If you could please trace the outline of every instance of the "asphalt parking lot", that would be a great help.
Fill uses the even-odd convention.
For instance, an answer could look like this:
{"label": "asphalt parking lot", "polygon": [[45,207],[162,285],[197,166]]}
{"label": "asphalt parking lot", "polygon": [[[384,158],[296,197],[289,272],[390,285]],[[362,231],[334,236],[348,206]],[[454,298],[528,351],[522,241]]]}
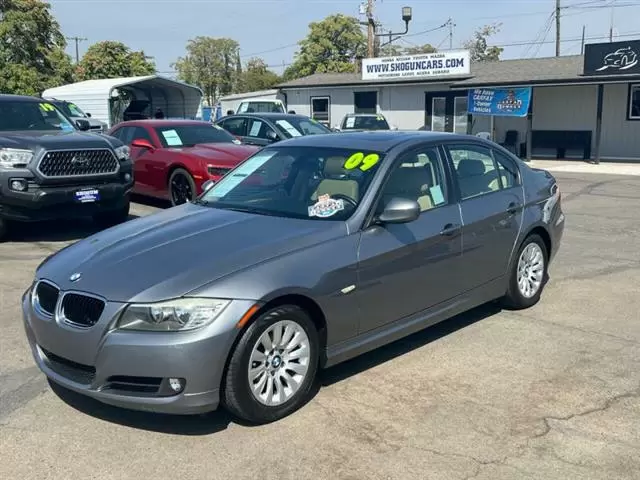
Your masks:
{"label": "asphalt parking lot", "polygon": [[[133,478],[256,479],[469,479],[498,480],[531,479],[638,479],[640,475],[640,236],[640,177],[558,173],[567,223],[563,244],[551,272],[551,280],[539,305],[524,312],[507,312],[488,305],[322,373],[319,391],[306,407],[278,423],[260,427],[241,426],[222,411],[199,417],[167,417],[117,410],[51,387],[35,367],[24,338],[19,303],[37,265],[46,255],[91,232],[89,224],[32,227],[21,237],[0,246],[0,479],[126,479]],[[135,205],[133,214],[146,215],[155,207]]]}

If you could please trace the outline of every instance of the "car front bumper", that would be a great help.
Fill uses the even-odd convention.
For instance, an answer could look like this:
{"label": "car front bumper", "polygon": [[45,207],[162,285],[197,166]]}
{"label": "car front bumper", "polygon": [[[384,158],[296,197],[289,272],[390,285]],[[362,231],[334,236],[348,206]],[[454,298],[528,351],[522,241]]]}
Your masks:
{"label": "car front bumper", "polygon": [[[88,181],[80,185],[40,185],[35,182],[35,178],[27,175],[20,175],[15,172],[1,172],[0,177],[0,217],[21,222],[52,220],[88,216],[99,212],[117,210],[124,207],[134,184],[133,175],[128,182],[121,178],[115,178],[108,181]],[[76,192],[83,190],[95,190],[99,191],[99,197],[95,202],[83,203],[76,199]],[[9,189],[10,181],[18,178],[28,180],[28,190],[24,192]]]}
{"label": "car front bumper", "polygon": [[[210,326],[190,332],[129,332],[112,329],[113,321],[122,310],[125,304],[108,303],[99,323],[88,329],[79,329],[68,325],[56,318],[46,318],[33,308],[29,290],[23,297],[23,317],[26,334],[35,362],[43,373],[56,384],[104,403],[128,409],[169,414],[198,414],[216,410],[220,400],[220,387],[228,355],[239,331],[234,325],[254,303],[249,301],[233,301]],[[185,379],[184,390],[176,394],[169,388],[169,378]]]}

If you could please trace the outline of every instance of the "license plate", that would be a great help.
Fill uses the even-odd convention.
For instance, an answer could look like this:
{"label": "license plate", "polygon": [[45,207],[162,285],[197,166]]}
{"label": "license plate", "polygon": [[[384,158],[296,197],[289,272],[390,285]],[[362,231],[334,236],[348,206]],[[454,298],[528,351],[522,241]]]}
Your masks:
{"label": "license plate", "polygon": [[92,203],[98,201],[100,198],[100,194],[99,190],[95,189],[91,189],[87,190],[82,190],[75,192],[75,197],[79,202],[84,203]]}

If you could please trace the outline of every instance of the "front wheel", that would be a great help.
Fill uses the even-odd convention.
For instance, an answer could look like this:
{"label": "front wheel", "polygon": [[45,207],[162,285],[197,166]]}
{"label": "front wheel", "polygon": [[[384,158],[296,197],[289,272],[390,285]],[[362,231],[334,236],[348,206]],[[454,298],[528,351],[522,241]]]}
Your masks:
{"label": "front wheel", "polygon": [[175,206],[193,201],[196,197],[196,187],[194,179],[189,172],[182,168],[178,168],[172,172],[169,181],[169,192],[172,205]]}
{"label": "front wheel", "polygon": [[311,391],[318,367],[319,349],[318,333],[308,314],[299,307],[290,305],[274,308],[262,314],[243,334],[231,356],[224,381],[223,401],[229,411],[247,421],[261,424],[275,421],[288,415],[302,406],[306,401]]}
{"label": "front wheel", "polygon": [[525,239],[519,250],[511,271],[507,293],[503,300],[505,306],[515,309],[523,309],[528,308],[536,304],[539,300],[545,285],[547,278],[547,273],[548,253],[545,243],[539,235],[533,234]]}

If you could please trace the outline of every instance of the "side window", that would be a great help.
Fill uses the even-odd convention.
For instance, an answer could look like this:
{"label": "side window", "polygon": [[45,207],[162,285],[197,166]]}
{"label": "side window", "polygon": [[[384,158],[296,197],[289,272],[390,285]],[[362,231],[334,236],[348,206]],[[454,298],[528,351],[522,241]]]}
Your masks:
{"label": "side window", "polygon": [[125,129],[121,128],[118,128],[111,133],[110,136],[114,137],[122,141],[123,130]]}
{"label": "side window", "polygon": [[275,134],[276,132],[268,125],[263,121],[255,119],[249,119],[249,130],[247,136],[256,138],[265,139],[269,139],[267,132],[271,131]]}
{"label": "side window", "polygon": [[246,136],[246,126],[247,122],[245,118],[231,118],[222,122],[223,128],[233,135],[238,136]]}
{"label": "side window", "polygon": [[518,168],[514,161],[506,156],[506,155],[496,150],[493,150],[494,159],[496,160],[502,188],[511,188],[519,185],[519,181]]}
{"label": "side window", "polygon": [[394,167],[382,191],[381,203],[378,208],[379,212],[394,196],[418,201],[423,212],[444,205],[448,204],[448,194],[442,160],[435,145],[420,148],[402,156]]}
{"label": "side window", "polygon": [[132,141],[135,139],[142,139],[146,140],[152,144],[154,143],[151,137],[146,129],[142,127],[135,127],[134,132],[130,141]]}
{"label": "side window", "polygon": [[447,148],[452,159],[460,188],[462,199],[467,199],[490,193],[501,189],[497,166],[489,149],[485,147],[477,145],[449,145]]}

